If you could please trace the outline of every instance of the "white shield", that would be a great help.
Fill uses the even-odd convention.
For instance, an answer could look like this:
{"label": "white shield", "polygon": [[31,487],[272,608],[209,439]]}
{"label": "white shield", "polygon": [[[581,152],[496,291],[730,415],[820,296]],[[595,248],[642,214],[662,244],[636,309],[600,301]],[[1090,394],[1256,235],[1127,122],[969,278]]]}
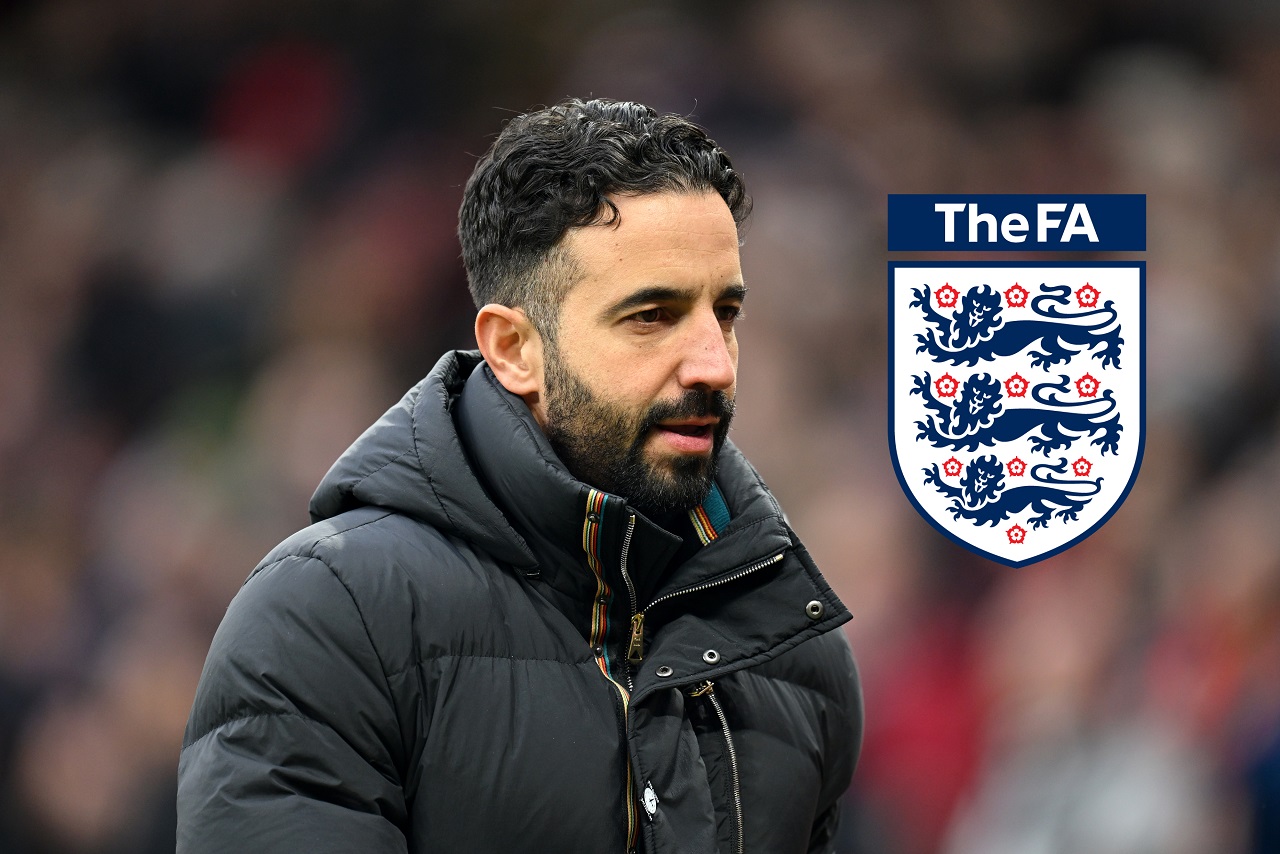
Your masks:
{"label": "white shield", "polygon": [[889,436],[892,459],[901,485],[918,511],[946,536],[978,554],[1016,568],[1070,548],[1104,524],[1129,493],[1141,463],[1145,433],[1145,265],[1141,262],[1047,263],[902,263],[889,264],[890,352]]}

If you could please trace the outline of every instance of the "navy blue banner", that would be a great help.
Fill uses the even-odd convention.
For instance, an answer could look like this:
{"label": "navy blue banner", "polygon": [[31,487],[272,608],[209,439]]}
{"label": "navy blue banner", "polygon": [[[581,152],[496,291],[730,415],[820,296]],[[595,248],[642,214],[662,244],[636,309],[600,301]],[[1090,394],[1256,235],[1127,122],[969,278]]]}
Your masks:
{"label": "navy blue banner", "polygon": [[892,194],[888,196],[888,251],[1146,251],[1146,196],[1142,194],[1082,194],[1066,195],[998,194],[954,195]]}

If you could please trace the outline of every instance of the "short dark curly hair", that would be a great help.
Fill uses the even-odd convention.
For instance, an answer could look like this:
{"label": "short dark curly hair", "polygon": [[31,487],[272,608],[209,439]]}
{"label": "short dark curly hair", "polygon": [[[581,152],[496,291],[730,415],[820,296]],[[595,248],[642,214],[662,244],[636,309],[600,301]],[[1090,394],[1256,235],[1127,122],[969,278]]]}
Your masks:
{"label": "short dark curly hair", "polygon": [[608,195],[676,192],[716,192],[725,200],[737,226],[743,224],[752,207],[742,179],[723,150],[700,127],[680,115],[664,114],[635,102],[568,99],[554,106],[520,115],[507,123],[488,152],[481,157],[465,187],[458,230],[470,290],[477,308],[493,302],[522,309],[543,336],[553,342],[560,301],[574,280],[573,262],[559,245],[569,228],[617,222],[620,214]]}

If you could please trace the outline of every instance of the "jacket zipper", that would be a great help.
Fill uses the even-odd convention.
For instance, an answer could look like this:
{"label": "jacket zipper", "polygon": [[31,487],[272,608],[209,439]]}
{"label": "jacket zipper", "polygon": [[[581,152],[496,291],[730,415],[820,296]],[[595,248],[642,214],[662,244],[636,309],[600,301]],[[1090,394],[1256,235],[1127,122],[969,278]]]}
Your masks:
{"label": "jacket zipper", "polygon": [[[635,808],[635,796],[633,776],[630,763],[626,717],[626,703],[624,700],[624,714],[623,741],[627,764],[627,778],[626,795],[628,802],[628,851],[633,852],[638,841],[638,815]],[[636,523],[636,516],[631,513],[622,546],[620,564],[621,574],[628,591],[633,620],[638,606],[636,590],[628,571],[628,557]],[[624,664],[623,669],[626,677],[628,692],[634,692],[634,687],[630,664]]]}
{"label": "jacket zipper", "polygon": [[[598,623],[594,611],[591,638],[598,666],[604,676],[616,689],[621,709],[620,732],[623,747],[626,776],[625,793],[627,837],[626,842],[628,852],[634,852],[638,843],[639,825],[632,767],[630,760],[628,730],[630,695],[634,689],[631,683],[631,674],[627,673],[628,687],[624,687],[610,674],[605,657],[605,646],[608,642],[607,629],[601,631],[608,619]],[[603,513],[605,500],[603,495],[593,490],[589,499],[587,523],[584,529],[584,549],[587,553],[588,561],[599,585],[597,593],[599,608],[607,604],[602,592],[606,589],[603,573],[594,547],[592,536],[596,529],[592,528],[592,500],[596,500],[595,513]],[[624,571],[636,518],[632,515],[624,543],[622,556],[624,577],[634,606],[636,596],[630,579]]]}
{"label": "jacket zipper", "polygon": [[639,821],[636,809],[633,774],[631,767],[628,743],[628,700],[620,686],[610,678],[611,683],[619,689],[616,696],[621,709],[620,726],[620,733],[624,750],[624,756],[626,771],[626,777],[624,797],[626,801],[626,819],[627,829],[626,844],[628,854],[635,852],[638,843]]}
{"label": "jacket zipper", "polygon": [[[629,693],[634,692],[632,668],[643,661],[643,637],[644,619],[649,609],[660,603],[679,596],[699,592],[732,582],[781,561],[784,556],[782,552],[747,566],[724,577],[669,593],[654,600],[643,609],[639,609],[636,590],[628,570],[629,551],[636,524],[636,516],[631,514],[620,554],[620,571],[628,591],[631,608],[631,636],[628,644],[627,663],[624,668]],[[737,830],[737,854],[742,854],[744,847],[744,830],[736,752],[727,720],[719,703],[713,692],[713,683],[708,680],[694,692],[693,696],[707,695],[720,721],[730,759],[734,813]],[[627,792],[628,804],[628,844],[630,848],[635,836],[634,786],[628,757]],[[625,738],[628,698],[623,698],[624,744]]]}
{"label": "jacket zipper", "polygon": [[[626,788],[628,831],[627,838],[628,852],[634,851],[638,841],[639,826],[636,808],[635,787],[630,763],[628,729],[628,697],[623,697],[622,732],[627,771],[626,778]],[[628,591],[631,610],[634,616],[637,606],[637,594],[627,569],[629,551],[636,524],[636,518],[633,513],[629,518],[627,530],[623,541],[620,564],[621,574]],[[635,691],[630,666],[623,665],[627,683],[627,695]],[[606,644],[608,639],[602,639]]]}
{"label": "jacket zipper", "polygon": [[[643,626],[645,616],[650,609],[663,602],[679,596],[699,592],[732,582],[752,573],[781,561],[785,553],[779,553],[771,557],[757,562],[721,578],[666,594],[654,600],[642,610],[635,612],[633,593],[633,614],[631,622],[631,636],[628,652],[628,663],[634,665],[643,661]],[[630,590],[630,582],[625,570],[625,558],[626,552],[624,543],[623,574]],[[630,682],[630,667],[627,675]]]}
{"label": "jacket zipper", "polygon": [[633,679],[630,665],[640,659],[632,658],[636,653],[638,637],[643,637],[637,632],[638,619],[641,632],[643,619],[642,614],[638,612],[638,603],[636,589],[628,571],[628,557],[636,523],[636,516],[631,513],[622,547],[620,564],[621,574],[629,594],[631,619],[631,634],[627,657],[628,663],[624,668],[629,691],[634,691]]}
{"label": "jacket zipper", "polygon": [[736,830],[736,854],[744,854],[744,828],[739,775],[736,752],[728,722],[721,705],[714,692],[713,681],[707,680],[690,693],[692,697],[707,696],[719,720],[725,741],[730,764],[732,791],[732,804]]}

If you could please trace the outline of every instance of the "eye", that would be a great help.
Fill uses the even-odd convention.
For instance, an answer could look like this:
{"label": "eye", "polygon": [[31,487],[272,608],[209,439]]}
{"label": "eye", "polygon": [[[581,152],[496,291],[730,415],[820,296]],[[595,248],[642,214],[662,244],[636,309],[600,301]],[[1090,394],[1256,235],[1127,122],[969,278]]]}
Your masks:
{"label": "eye", "polygon": [[724,305],[716,307],[716,313],[719,320],[723,323],[732,323],[744,316],[741,305]]}
{"label": "eye", "polygon": [[655,307],[631,315],[630,319],[643,324],[654,324],[660,322],[664,316],[664,309]]}

